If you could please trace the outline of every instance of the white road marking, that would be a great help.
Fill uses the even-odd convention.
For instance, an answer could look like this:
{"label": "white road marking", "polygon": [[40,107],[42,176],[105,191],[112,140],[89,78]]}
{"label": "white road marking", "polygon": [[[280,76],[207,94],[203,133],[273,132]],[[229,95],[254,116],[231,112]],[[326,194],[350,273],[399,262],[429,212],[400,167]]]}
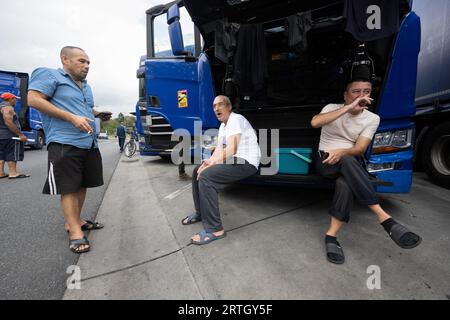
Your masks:
{"label": "white road marking", "polygon": [[164,198],[166,200],[172,200],[177,197],[184,192],[188,190],[192,187],[192,184],[189,184],[185,186],[169,195]]}

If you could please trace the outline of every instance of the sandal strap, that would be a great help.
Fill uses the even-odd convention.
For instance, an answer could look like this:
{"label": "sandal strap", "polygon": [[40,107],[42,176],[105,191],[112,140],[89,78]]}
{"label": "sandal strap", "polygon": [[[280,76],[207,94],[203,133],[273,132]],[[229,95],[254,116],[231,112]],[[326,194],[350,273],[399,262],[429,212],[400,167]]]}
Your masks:
{"label": "sandal strap", "polygon": [[390,236],[396,243],[401,245],[401,240],[400,242],[401,237],[405,235],[406,233],[410,232],[406,227],[398,223],[397,223],[392,226],[389,234]]}
{"label": "sandal strap", "polygon": [[73,247],[78,247],[82,245],[88,245],[90,244],[87,238],[85,237],[81,238],[83,239],[76,239],[70,240],[70,246]]}
{"label": "sandal strap", "polygon": [[339,246],[337,244],[333,243],[329,242],[331,243],[326,243],[326,247],[328,255],[329,254],[336,254],[341,256],[345,255],[343,253],[343,249]]}
{"label": "sandal strap", "polygon": [[94,222],[89,220],[85,220],[86,222],[82,227],[83,229],[88,230],[98,229],[103,227],[103,225],[98,222]]}

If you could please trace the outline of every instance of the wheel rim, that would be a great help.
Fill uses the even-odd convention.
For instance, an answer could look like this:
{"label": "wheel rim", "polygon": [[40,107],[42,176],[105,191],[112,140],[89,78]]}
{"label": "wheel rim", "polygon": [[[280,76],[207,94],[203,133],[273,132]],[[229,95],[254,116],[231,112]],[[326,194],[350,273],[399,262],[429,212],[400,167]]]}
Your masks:
{"label": "wheel rim", "polygon": [[450,135],[446,135],[440,137],[434,144],[431,151],[431,160],[434,167],[440,174],[445,175],[450,175],[450,152],[447,151],[450,150]]}
{"label": "wheel rim", "polygon": [[125,154],[128,158],[129,157],[133,156],[136,150],[136,144],[132,143],[128,143],[125,149]]}

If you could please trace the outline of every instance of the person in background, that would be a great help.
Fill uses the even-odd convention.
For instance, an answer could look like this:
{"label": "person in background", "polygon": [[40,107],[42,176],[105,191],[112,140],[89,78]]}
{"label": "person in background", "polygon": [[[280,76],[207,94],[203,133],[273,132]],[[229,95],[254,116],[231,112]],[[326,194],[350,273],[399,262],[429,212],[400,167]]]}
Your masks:
{"label": "person in background", "polygon": [[124,149],[124,146],[126,138],[126,129],[122,122],[120,123],[116,130],[116,137],[118,137],[118,139],[120,151],[122,153]]}
{"label": "person in background", "polygon": [[[21,127],[17,116],[14,110],[17,100],[20,98],[11,93],[3,93],[0,97],[3,100],[0,104],[0,179],[8,178],[11,179],[18,179],[31,177],[27,174],[22,174],[17,172],[17,162],[23,161],[24,157],[24,144],[27,140],[26,136],[21,131]],[[5,173],[4,166],[6,161],[9,169],[9,175]]]}

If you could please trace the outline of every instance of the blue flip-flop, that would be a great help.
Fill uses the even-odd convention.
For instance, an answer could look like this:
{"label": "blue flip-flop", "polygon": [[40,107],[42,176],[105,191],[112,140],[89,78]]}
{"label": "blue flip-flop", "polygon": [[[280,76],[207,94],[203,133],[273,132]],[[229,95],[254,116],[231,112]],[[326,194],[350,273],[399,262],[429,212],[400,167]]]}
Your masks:
{"label": "blue flip-flop", "polygon": [[223,238],[227,235],[226,234],[224,231],[223,235],[217,236],[212,233],[207,232],[204,230],[196,234],[200,236],[200,240],[199,241],[195,241],[192,239],[191,238],[191,243],[197,245],[204,245],[216,240]]}

